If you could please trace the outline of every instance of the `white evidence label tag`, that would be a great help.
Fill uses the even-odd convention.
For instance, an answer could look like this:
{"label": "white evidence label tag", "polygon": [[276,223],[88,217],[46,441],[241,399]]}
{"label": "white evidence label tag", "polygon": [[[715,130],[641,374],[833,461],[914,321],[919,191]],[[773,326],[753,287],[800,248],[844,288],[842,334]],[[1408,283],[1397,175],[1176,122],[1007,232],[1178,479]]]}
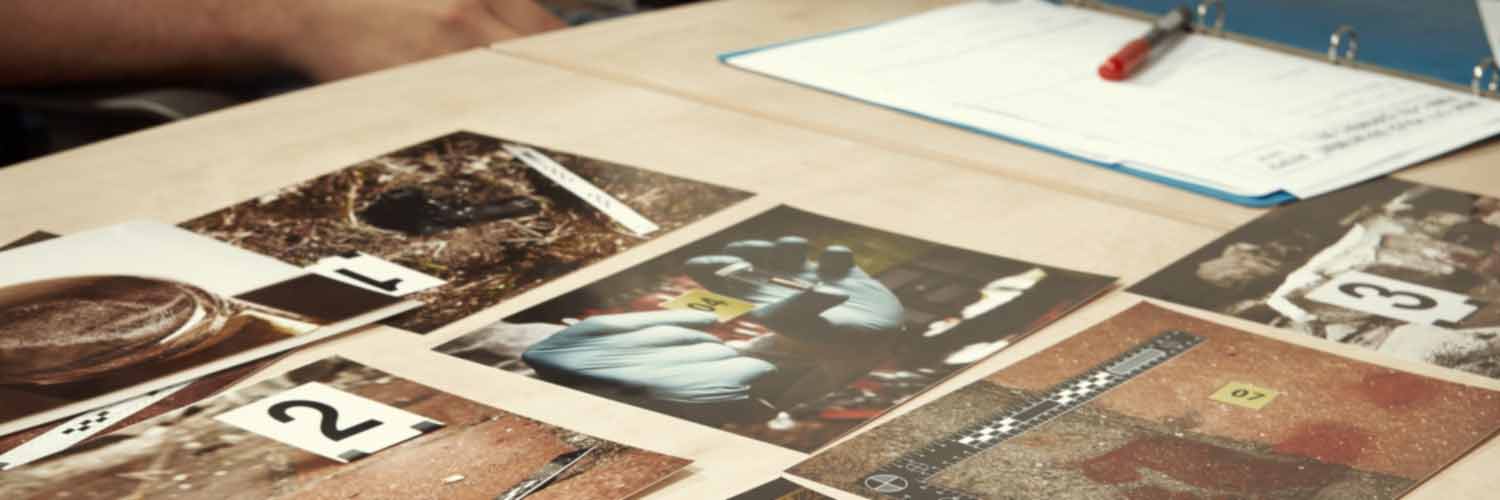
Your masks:
{"label": "white evidence label tag", "polygon": [[645,236],[658,230],[658,226],[631,208],[547,156],[529,147],[504,143],[504,149],[541,174],[579,197],[637,235]]}
{"label": "white evidence label tag", "polygon": [[1466,295],[1357,271],[1349,271],[1339,275],[1306,295],[1308,299],[1414,324],[1431,325],[1446,328],[1455,328],[1458,323],[1475,312],[1479,307]]}
{"label": "white evidence label tag", "polygon": [[188,381],[141,395],[109,406],[80,414],[36,437],[0,455],[0,470],[9,470],[47,457],[65,450],[168,397],[194,381]]}
{"label": "white evidence label tag", "polygon": [[307,271],[332,279],[372,291],[396,297],[400,297],[445,284],[445,280],[360,252],[353,252],[348,254],[326,257],[307,267]]}
{"label": "white evidence label tag", "polygon": [[220,421],[280,442],[344,463],[350,462],[442,427],[442,423],[425,417],[316,382],[309,382],[222,414],[215,418]]}

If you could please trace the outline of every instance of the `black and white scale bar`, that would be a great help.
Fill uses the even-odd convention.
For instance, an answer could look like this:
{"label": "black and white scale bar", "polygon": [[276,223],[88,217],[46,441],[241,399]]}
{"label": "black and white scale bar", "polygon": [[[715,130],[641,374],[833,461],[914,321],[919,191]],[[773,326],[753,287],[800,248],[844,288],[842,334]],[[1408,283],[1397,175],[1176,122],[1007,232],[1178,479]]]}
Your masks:
{"label": "black and white scale bar", "polygon": [[908,453],[879,469],[863,480],[865,486],[890,498],[902,500],[981,500],[975,496],[927,485],[925,480],[948,467],[1075,409],[1118,385],[1182,353],[1202,342],[1204,338],[1182,331],[1168,331],[1049,389],[1042,398],[1009,408],[993,417]]}

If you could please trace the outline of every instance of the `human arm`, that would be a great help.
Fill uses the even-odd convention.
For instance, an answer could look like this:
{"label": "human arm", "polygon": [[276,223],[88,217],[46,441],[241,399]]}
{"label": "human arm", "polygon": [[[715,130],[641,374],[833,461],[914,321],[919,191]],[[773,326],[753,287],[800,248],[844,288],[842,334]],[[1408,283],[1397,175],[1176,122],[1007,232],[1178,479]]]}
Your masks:
{"label": "human arm", "polygon": [[561,22],[530,0],[374,0],[346,1],[262,0],[154,0],[137,3],[123,0],[11,0],[0,6],[0,86],[24,86],[95,80],[198,78],[204,75],[231,76],[278,70],[298,71],[319,80],[336,79],[563,26]]}

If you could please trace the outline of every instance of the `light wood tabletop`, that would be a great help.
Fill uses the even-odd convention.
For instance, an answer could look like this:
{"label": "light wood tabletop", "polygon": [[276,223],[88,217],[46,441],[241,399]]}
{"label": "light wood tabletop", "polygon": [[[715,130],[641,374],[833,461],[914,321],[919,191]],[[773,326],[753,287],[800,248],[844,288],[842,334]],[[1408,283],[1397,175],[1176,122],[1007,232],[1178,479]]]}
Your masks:
{"label": "light wood tabletop", "polygon": [[[1227,229],[1245,222],[1262,212],[1196,195],[1049,153],[745,71],[718,62],[718,55],[874,24],[956,3],[963,0],[894,0],[805,2],[770,0],[727,0],[702,3],[501,44],[494,47],[497,51],[667,93],[764,118],[854,139],[895,152],[936,159],[957,166],[973,168],[1071,193],[1117,203],[1165,217]],[[1400,172],[1396,177],[1487,194],[1500,194],[1500,175],[1494,175],[1491,165],[1500,160],[1500,144],[1491,141]]]}
{"label": "light wood tabletop", "polygon": [[[715,2],[612,21],[463,53],[303,90],[0,169],[0,241],[39,229],[66,233],[130,219],[154,219],[175,223],[386,152],[457,130],[469,130],[755,192],[759,196],[702,221],[600,262],[424,337],[380,326],[311,346],[244,383],[248,384],[316,359],[337,354],[504,410],[627,444],[692,459],[693,469],[650,491],[645,498],[720,499],[765,482],[806,455],[431,352],[433,346],[715,232],[778,204],[986,253],[1121,277],[1121,285],[1134,282],[1260,213],[1004,143],[730,69],[715,62],[713,54],[896,17],[946,2],[806,2],[768,1]],[[898,408],[882,422],[1021,359],[1141,300],[1117,290]],[[1500,479],[1490,472],[1500,460],[1500,445],[1490,442],[1414,492],[1413,498],[1482,498],[1500,488]],[[1499,390],[1497,381],[1281,332],[1270,327],[1168,305],[1172,308],[1293,343],[1453,381]],[[1490,145],[1456,154],[1402,174],[1408,178],[1500,195],[1500,182],[1481,167],[1500,152]]]}

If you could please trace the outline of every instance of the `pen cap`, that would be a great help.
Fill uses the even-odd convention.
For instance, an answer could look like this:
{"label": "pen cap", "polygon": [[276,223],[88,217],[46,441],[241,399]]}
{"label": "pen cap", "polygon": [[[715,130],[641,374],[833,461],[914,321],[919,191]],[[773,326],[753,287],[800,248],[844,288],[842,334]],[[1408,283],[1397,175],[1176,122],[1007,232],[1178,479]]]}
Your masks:
{"label": "pen cap", "polygon": [[1114,81],[1124,80],[1138,66],[1146,60],[1151,51],[1151,43],[1144,37],[1133,40],[1107,59],[1098,69],[1098,74],[1104,79]]}

